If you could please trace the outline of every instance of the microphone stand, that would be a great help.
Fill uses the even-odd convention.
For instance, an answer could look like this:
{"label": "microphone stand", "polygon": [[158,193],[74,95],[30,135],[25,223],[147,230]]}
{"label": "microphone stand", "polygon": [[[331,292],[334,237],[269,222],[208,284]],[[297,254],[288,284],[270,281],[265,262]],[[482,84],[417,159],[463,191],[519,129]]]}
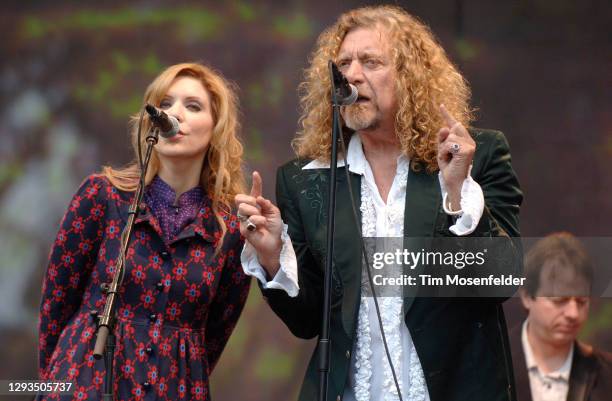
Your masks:
{"label": "microphone stand", "polygon": [[320,376],[318,401],[326,401],[327,399],[331,344],[329,333],[330,322],[331,290],[333,262],[334,233],[335,223],[336,196],[337,148],[338,140],[340,136],[339,117],[339,112],[342,99],[337,95],[334,77],[332,72],[333,64],[331,59],[328,64],[329,68],[331,85],[332,121],[332,144],[330,166],[330,176],[328,193],[329,195],[327,233],[327,244],[323,293],[323,310],[321,332],[318,342],[319,352],[319,368]]}
{"label": "microphone stand", "polygon": [[146,138],[147,146],[144,161],[141,166],[141,173],[137,189],[128,212],[128,220],[122,232],[120,248],[120,253],[117,259],[113,279],[110,284],[106,283],[102,283],[102,290],[107,295],[104,310],[102,314],[98,316],[98,321],[97,336],[93,354],[95,358],[99,360],[104,356],[105,368],[105,375],[103,401],[113,401],[113,380],[114,382],[113,368],[115,345],[114,327],[116,322],[115,312],[118,296],[118,292],[121,286],[125,272],[125,259],[130,239],[131,239],[136,217],[139,211],[139,206],[142,201],[144,190],[145,179],[153,147],[158,142],[159,130],[156,128],[149,132]]}

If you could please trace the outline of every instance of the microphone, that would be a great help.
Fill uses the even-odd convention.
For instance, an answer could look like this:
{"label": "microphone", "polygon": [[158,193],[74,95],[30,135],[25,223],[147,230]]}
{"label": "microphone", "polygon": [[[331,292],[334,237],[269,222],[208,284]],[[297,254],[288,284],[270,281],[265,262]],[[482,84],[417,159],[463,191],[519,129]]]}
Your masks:
{"label": "microphone", "polygon": [[165,138],[169,138],[175,136],[179,131],[179,122],[175,117],[171,116],[151,105],[147,104],[145,107],[145,109],[149,115],[152,122],[160,131],[160,135]]}
{"label": "microphone", "polygon": [[330,60],[329,65],[331,71],[332,81],[332,85],[334,89],[335,96],[335,100],[337,104],[346,106],[355,103],[358,97],[358,90],[354,85],[349,83],[345,76],[341,73],[337,66],[334,62]]}

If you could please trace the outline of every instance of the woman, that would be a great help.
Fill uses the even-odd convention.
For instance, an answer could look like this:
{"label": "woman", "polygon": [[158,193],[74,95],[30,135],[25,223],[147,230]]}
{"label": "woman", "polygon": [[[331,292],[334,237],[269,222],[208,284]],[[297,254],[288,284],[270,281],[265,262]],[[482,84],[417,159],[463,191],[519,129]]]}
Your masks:
{"label": "woman", "polygon": [[[145,93],[144,102],[157,106],[179,120],[180,134],[168,139],[161,138],[154,148],[146,179],[146,189],[127,254],[124,278],[117,305],[114,395],[116,400],[156,399],[161,400],[210,400],[208,379],[244,306],[250,283],[240,267],[240,251],[243,244],[236,216],[230,212],[230,203],[245,185],[241,169],[242,147],[236,136],[238,128],[236,97],[222,77],[203,65],[186,63],[169,67],[152,82]],[[43,285],[39,327],[39,372],[42,380],[73,382],[72,395],[48,394],[42,399],[76,399],[99,400],[103,391],[104,362],[93,357],[98,312],[103,310],[105,298],[100,286],[111,281],[129,206],[137,187],[140,168],[136,161],[124,169],[104,168],[102,173],[89,176],[72,199],[53,246]],[[137,116],[133,119],[132,142],[138,153]],[[144,138],[152,125],[148,119],[144,123],[141,148],[146,149]]]}

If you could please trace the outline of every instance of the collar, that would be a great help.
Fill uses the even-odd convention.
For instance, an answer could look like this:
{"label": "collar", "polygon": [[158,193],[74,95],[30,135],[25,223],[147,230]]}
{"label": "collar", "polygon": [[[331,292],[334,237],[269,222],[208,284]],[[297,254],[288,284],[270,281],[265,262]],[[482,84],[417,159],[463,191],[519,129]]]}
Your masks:
{"label": "collar", "polygon": [[[348,168],[350,172],[360,175],[364,175],[367,168],[367,160],[364,153],[361,139],[359,134],[356,133],[352,135],[347,148],[347,158]],[[317,169],[330,169],[330,162],[316,159],[302,167],[302,170]],[[404,154],[400,154],[397,159],[398,167],[400,171],[399,167],[404,165],[408,166],[408,159]],[[338,158],[337,167],[344,167],[344,158]]]}
{"label": "collar", "polygon": [[[527,331],[528,319],[526,319],[522,326],[521,335],[521,340],[526,362],[528,371],[529,370],[535,369],[541,372],[534,358],[532,348],[528,340]],[[565,361],[561,367],[557,370],[546,374],[540,373],[544,376],[555,379],[561,379],[565,381],[569,381],[570,373],[574,350],[574,343],[572,343]]]}
{"label": "collar", "polygon": [[[203,239],[214,244],[220,237],[220,231],[212,209],[212,202],[209,196],[206,196],[204,190],[200,185],[187,191],[180,196],[176,203],[181,207],[192,206],[198,210],[194,220],[184,228],[174,241],[192,236],[196,234],[200,235]],[[152,202],[158,201],[167,207],[173,206],[175,195],[175,191],[158,176],[155,176],[151,183],[146,188],[143,201],[140,206],[141,211],[136,218],[135,224],[139,224],[144,222],[148,222],[162,239],[163,235],[159,221],[152,211]],[[128,208],[119,208],[123,220],[127,221],[128,216],[127,212]],[[223,214],[224,219],[231,217]]]}
{"label": "collar", "polygon": [[[181,239],[190,237],[196,234],[200,236],[206,241],[216,244],[220,237],[221,231],[218,227],[218,223],[214,215],[210,198],[204,196],[204,200],[199,209],[194,220],[183,229],[179,235],[172,241],[175,242]],[[151,208],[145,201],[141,205],[142,212],[136,217],[135,224],[147,223],[150,224],[160,237],[163,238],[162,230],[159,221],[152,212]],[[122,219],[127,223],[128,213],[128,207],[119,208]],[[225,221],[232,217],[226,214],[221,214]],[[237,223],[231,225],[237,227]]]}
{"label": "collar", "polygon": [[146,189],[148,195],[155,201],[159,202],[162,206],[169,207],[174,205],[181,207],[196,207],[200,205],[204,198],[204,191],[200,185],[194,187],[183,193],[176,200],[176,193],[174,189],[159,177],[159,175],[156,175]]}

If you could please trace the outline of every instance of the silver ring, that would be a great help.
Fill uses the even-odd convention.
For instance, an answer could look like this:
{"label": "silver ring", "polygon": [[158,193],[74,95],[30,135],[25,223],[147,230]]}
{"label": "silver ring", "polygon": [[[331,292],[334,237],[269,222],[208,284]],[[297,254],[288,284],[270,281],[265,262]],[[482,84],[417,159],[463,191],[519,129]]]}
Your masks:
{"label": "silver ring", "polygon": [[248,217],[243,215],[239,212],[238,211],[236,215],[237,217],[240,222],[244,222],[247,221]]}
{"label": "silver ring", "polygon": [[248,231],[255,231],[256,229],[257,228],[255,224],[253,223],[248,219],[247,220],[247,227],[246,227]]}
{"label": "silver ring", "polygon": [[453,143],[452,145],[451,143],[450,149],[451,153],[455,154],[459,153],[460,149],[460,145],[457,143]]}

